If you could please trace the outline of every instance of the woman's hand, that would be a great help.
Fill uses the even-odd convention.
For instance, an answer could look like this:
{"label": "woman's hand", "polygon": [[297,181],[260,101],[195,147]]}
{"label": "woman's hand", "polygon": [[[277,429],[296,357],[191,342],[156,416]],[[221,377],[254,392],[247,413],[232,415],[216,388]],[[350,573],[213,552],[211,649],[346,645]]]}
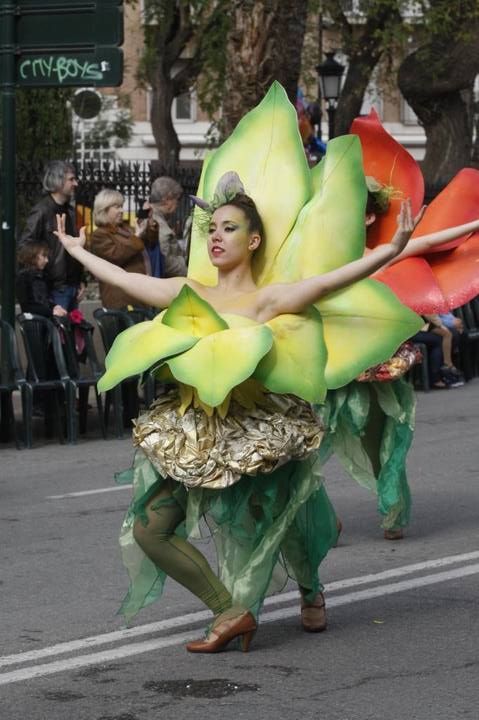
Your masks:
{"label": "woman's hand", "polygon": [[136,219],[135,226],[135,234],[139,237],[141,237],[148,227],[148,219],[144,219],[140,220]]}
{"label": "woman's hand", "polygon": [[400,254],[405,248],[415,228],[422,218],[425,211],[425,206],[423,206],[415,218],[413,219],[411,201],[409,198],[401,202],[400,212],[397,218],[398,226],[396,231],[390,243],[395,252],[395,256]]}
{"label": "woman's hand", "polygon": [[86,240],[86,227],[81,227],[79,237],[74,237],[66,233],[65,228],[66,216],[57,214],[56,216],[57,222],[57,230],[53,232],[58,238],[67,251],[69,251],[77,247],[84,247]]}

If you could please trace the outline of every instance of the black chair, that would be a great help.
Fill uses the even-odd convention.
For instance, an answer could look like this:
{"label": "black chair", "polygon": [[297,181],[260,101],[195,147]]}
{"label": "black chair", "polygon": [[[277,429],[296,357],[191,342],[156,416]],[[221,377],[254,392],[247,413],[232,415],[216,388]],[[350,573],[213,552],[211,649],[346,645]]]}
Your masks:
{"label": "black chair", "polygon": [[[54,320],[59,329],[68,374],[78,391],[79,430],[80,434],[86,434],[87,425],[89,390],[93,387],[95,395],[102,436],[106,438],[105,420],[101,395],[98,391],[96,385],[103,372],[95,351],[93,340],[94,327],[86,321],[76,324],[65,318],[59,317]],[[79,360],[79,353],[77,349],[77,339],[84,344],[81,352],[84,368],[82,371]]]}
{"label": "black chair", "polygon": [[45,401],[45,418],[47,432],[52,424],[56,424],[60,442],[63,442],[62,415],[63,409],[65,418],[67,443],[75,443],[77,436],[77,426],[75,402],[76,398],[75,386],[68,374],[58,330],[51,320],[43,316],[27,313],[17,316],[24,344],[28,364],[27,369],[27,380],[37,395],[41,394]]}
{"label": "black chair", "polygon": [[129,307],[123,310],[133,322],[135,324],[145,321],[151,320],[155,317],[156,313],[154,310],[145,308]]}
{"label": "black chair", "polygon": [[469,380],[478,375],[479,371],[479,299],[476,297],[471,301],[456,309],[453,313],[462,320],[464,328],[460,338],[460,352],[462,368],[466,380]]}
{"label": "black chair", "polygon": [[[123,428],[129,426],[132,418],[137,416],[139,412],[138,385],[139,375],[124,380],[121,384],[106,393],[105,404],[105,424],[108,428],[110,404],[113,404],[115,435],[119,438],[123,436]],[[100,332],[106,355],[111,348],[115,339],[119,333],[135,324],[134,320],[123,310],[97,308],[93,314]]]}
{"label": "black chair", "polygon": [[24,432],[25,445],[31,448],[32,441],[31,418],[32,413],[33,393],[31,385],[27,382],[19,362],[14,329],[4,321],[0,320],[0,342],[2,362],[0,366],[0,440],[7,443],[13,435],[17,448],[20,448],[15,419],[13,403],[13,392],[20,391]]}

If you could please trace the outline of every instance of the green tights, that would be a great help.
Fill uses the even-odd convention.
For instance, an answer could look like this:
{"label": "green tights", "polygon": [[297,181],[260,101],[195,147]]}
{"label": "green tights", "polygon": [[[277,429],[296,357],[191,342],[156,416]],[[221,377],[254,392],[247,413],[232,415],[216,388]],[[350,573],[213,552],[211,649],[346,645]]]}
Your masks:
{"label": "green tights", "polygon": [[[214,573],[205,557],[191,543],[175,534],[175,530],[185,518],[185,511],[173,495],[171,480],[165,483],[162,488],[147,504],[145,508],[147,523],[137,518],[134,527],[134,538],[143,551],[162,571],[188,589],[204,603],[216,616],[230,609],[233,603],[231,594]],[[293,566],[295,562],[288,562],[289,556],[305,558],[305,551],[300,537],[291,528],[282,542],[282,550],[288,565]],[[305,573],[296,572],[295,574],[304,595],[312,591],[308,589],[310,571],[303,577]]]}
{"label": "green tights", "polygon": [[134,538],[145,553],[155,564],[169,576],[188,589],[201,600],[216,616],[232,607],[232,596],[213,572],[207,560],[191,543],[175,534],[175,530],[185,518],[184,510],[173,496],[168,482],[164,486],[147,504],[145,510],[148,520],[146,527],[137,517],[134,528]]}

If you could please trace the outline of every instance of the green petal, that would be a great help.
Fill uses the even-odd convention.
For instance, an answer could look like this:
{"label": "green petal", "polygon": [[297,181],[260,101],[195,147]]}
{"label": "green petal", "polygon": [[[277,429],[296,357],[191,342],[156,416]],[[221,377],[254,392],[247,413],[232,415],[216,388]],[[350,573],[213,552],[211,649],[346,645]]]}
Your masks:
{"label": "green petal", "polygon": [[192,289],[188,285],[184,285],[180,292],[170,305],[167,310],[162,319],[162,323],[175,329],[198,338],[227,329],[228,325],[213,308]]}
{"label": "green petal", "polygon": [[[214,286],[217,282],[217,270],[211,263],[208,256],[207,243],[208,234],[207,229],[209,223],[206,214],[196,206],[193,213],[192,229],[188,265],[188,277],[208,286]],[[214,151],[210,151],[204,157],[201,175],[197,192],[198,197],[204,198],[204,181],[207,167],[213,156]]]}
{"label": "green petal", "polygon": [[299,211],[311,196],[311,178],[297,124],[297,114],[280,83],[274,82],[263,101],[242,119],[232,134],[215,153],[208,165],[205,175],[204,196],[211,201],[219,178],[228,171],[236,171],[244,184],[246,193],[255,200],[265,227],[265,241],[255,255],[253,262],[253,269],[256,281],[261,285],[270,265],[293,226]]}
{"label": "green petal", "polygon": [[98,380],[98,390],[102,392],[110,389],[126,378],[143,372],[162,359],[189,349],[197,342],[197,337],[186,334],[155,321],[146,321],[135,325],[120,333],[115,340],[105,360],[106,373]]}
{"label": "green petal", "polygon": [[321,314],[328,357],[326,369],[326,380],[328,388],[334,389],[346,385],[354,379],[364,370],[390,358],[402,342],[414,335],[424,323],[420,317],[403,305],[389,288],[376,280],[366,279],[330,295],[316,304]]}
{"label": "green petal", "polygon": [[314,166],[310,169],[313,191],[313,195],[320,191],[322,185],[325,165],[325,158],[323,157],[320,162]]}
{"label": "green petal", "polygon": [[259,364],[253,376],[272,392],[283,393],[291,393],[311,403],[323,402],[327,389],[324,375],[327,355],[323,335],[321,317],[315,309],[311,308],[307,313],[282,315],[266,323],[273,330],[274,342],[272,348]]}
{"label": "green petal", "polygon": [[301,212],[295,226],[273,265],[268,282],[292,281],[330,271],[363,256],[365,244],[365,209],[367,192],[362,165],[362,154],[358,137],[349,135],[339,137],[329,142],[326,155],[313,182],[317,192]]}
{"label": "green petal", "polygon": [[187,352],[166,361],[176,379],[185,384],[195,387],[202,402],[212,407],[218,407],[233,388],[251,376],[260,360],[271,348],[273,340],[271,329],[263,325],[258,326],[225,330],[203,338]]}

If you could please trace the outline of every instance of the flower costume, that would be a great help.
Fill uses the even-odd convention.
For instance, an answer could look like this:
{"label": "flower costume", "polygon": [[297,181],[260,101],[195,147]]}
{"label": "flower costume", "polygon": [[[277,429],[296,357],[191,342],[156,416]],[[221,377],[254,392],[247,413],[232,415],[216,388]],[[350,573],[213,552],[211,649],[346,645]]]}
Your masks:
{"label": "flower costume", "polygon": [[[385,285],[367,278],[330,294],[302,313],[277,316],[264,324],[234,313],[218,313],[186,284],[168,309],[152,320],[129,328],[118,337],[106,360],[106,372],[98,386],[104,391],[129,376],[151,369],[161,378],[177,386],[137,420],[133,438],[139,449],[132,470],[121,475],[120,480],[134,483],[134,497],[120,536],[124,558],[130,574],[130,590],[122,609],[127,618],[160,595],[165,576],[135,542],[132,529],[164,509],[161,493],[166,483],[170,489],[166,503],[175,502],[185,518],[175,529],[176,536],[197,534],[200,518],[206,517],[217,546],[220,579],[236,604],[257,614],[266,593],[281,587],[287,574],[297,579],[307,600],[321,588],[316,570],[337,536],[335,515],[320,481],[318,455],[323,429],[311,405],[323,402],[328,389],[344,386],[366,368],[388,358],[400,343],[420,328],[421,318],[403,305]],[[237,172],[247,193],[255,202],[265,227],[265,239],[251,261],[256,286],[300,280],[337,268],[363,256],[365,242],[364,215],[366,192],[359,140],[349,135],[330,142],[324,163],[312,170],[308,169],[297,127],[295,111],[279,83],[274,83],[264,100],[241,120],[231,137],[205,160],[198,195],[211,205],[224,174]],[[209,261],[206,240],[207,232],[198,207],[194,218],[188,277],[205,285],[215,286],[217,270]],[[161,501],[152,507],[150,500],[159,491]]]}
{"label": "flower costume", "polygon": [[[408,526],[411,509],[411,497],[406,474],[406,457],[413,438],[415,413],[415,398],[411,386],[402,378],[384,382],[384,378],[370,377],[371,382],[354,382],[338,390],[329,392],[322,416],[330,432],[321,449],[323,463],[334,451],[350,475],[362,485],[374,491],[378,497],[378,509],[382,517],[382,526],[387,532]],[[425,314],[443,312],[456,308],[479,293],[479,279],[476,268],[479,257],[479,232],[474,232],[437,246],[426,254],[406,258],[376,273],[374,277],[390,287],[405,305],[419,313]],[[419,166],[412,156],[384,130],[376,113],[372,111],[367,117],[358,117],[350,129],[361,140],[364,172],[392,191],[388,212],[379,215],[366,236],[369,249],[388,241],[394,229],[401,198],[410,197],[416,214],[422,205],[424,196],[424,182]],[[413,238],[477,219],[479,212],[479,171],[467,167],[459,172],[441,193],[431,202],[413,234]]]}

